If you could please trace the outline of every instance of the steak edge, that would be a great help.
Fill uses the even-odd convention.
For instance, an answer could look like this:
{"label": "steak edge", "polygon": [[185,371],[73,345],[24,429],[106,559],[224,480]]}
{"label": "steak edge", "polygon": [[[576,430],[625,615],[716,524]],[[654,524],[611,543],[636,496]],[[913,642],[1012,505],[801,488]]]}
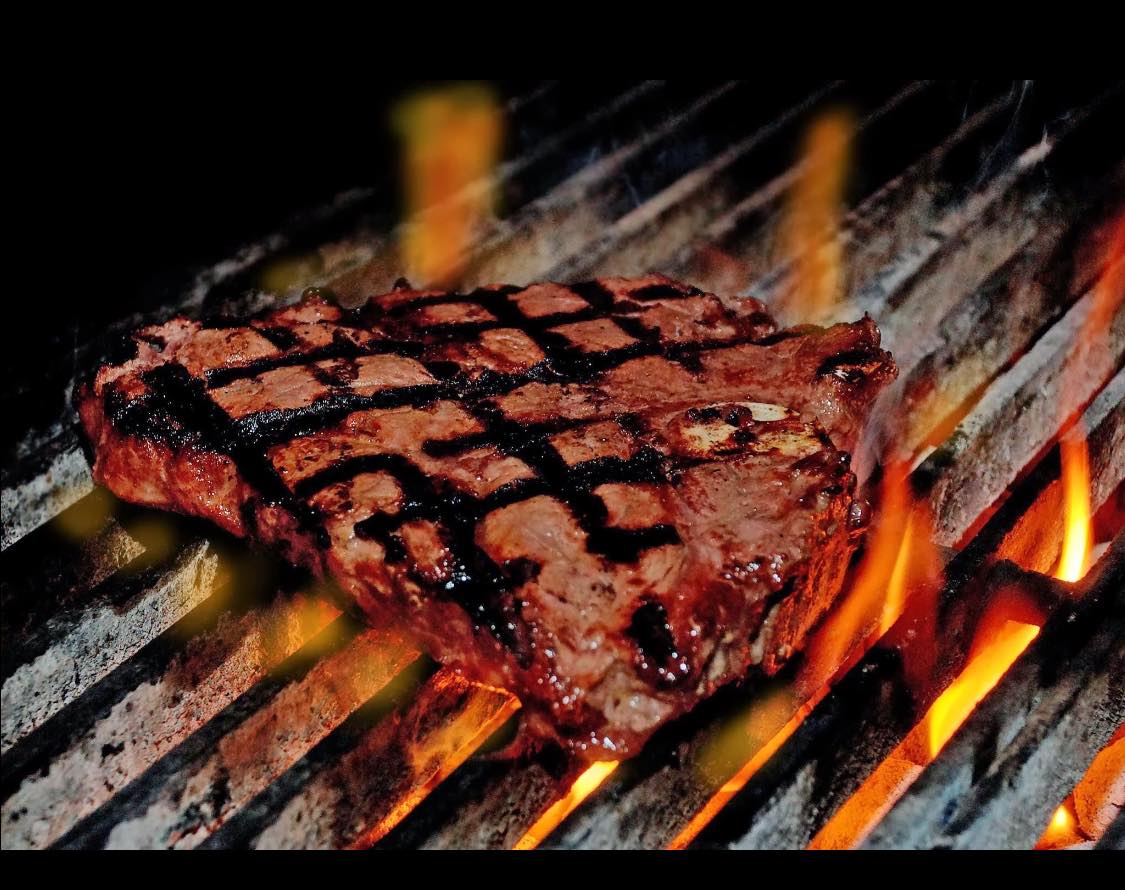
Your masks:
{"label": "steak edge", "polygon": [[772,674],[788,659],[835,598],[867,516],[849,462],[875,397],[897,372],[873,321],[780,330],[757,300],[720,298],[658,276],[562,284],[483,288],[466,295],[399,288],[349,312],[318,292],[308,292],[298,304],[246,319],[174,320],[133,332],[128,359],[103,366],[79,389],[80,418],[95,450],[94,477],[124,500],[205,517],[235,535],[253,539],[321,575],[331,575],[371,620],[400,626],[434,657],[479,681],[508,689],[520,696],[525,730],[595,759],[634,755],[657,728],[752,667]]}

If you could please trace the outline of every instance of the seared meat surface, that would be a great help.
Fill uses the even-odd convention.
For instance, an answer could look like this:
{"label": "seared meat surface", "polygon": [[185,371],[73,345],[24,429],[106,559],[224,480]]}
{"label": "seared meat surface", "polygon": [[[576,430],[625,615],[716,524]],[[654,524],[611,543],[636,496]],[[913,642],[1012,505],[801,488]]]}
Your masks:
{"label": "seared meat surface", "polygon": [[873,322],[779,331],[760,303],[705,294],[656,275],[641,279],[605,279],[567,286],[489,287],[465,295],[400,288],[349,312],[315,292],[297,304],[259,317],[198,322],[180,318],[134,332],[130,359],[101,367],[80,393],[80,415],[96,452],[95,477],[123,499],[209,518],[230,532],[278,548],[292,561],[334,577],[373,621],[398,623],[435,657],[484,682],[513,690],[524,704],[525,727],[591,758],[633,755],[655,729],[752,667],[772,673],[788,658],[835,597],[866,516],[849,463],[871,404],[896,371]]}

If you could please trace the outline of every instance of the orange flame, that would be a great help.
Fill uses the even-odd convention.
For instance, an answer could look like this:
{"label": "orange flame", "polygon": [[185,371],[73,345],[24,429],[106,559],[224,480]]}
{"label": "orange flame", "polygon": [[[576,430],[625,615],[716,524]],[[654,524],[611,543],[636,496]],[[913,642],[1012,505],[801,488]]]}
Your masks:
{"label": "orange flame", "polygon": [[429,285],[451,285],[462,271],[465,255],[479,221],[491,211],[494,191],[490,175],[498,159],[502,138],[502,116],[493,92],[482,86],[466,85],[417,95],[402,102],[394,111],[394,124],[403,145],[403,167],[408,220],[403,230],[402,253],[408,276]]}
{"label": "orange flame", "polygon": [[[941,585],[941,559],[931,540],[929,510],[915,500],[910,490],[906,463],[898,461],[888,464],[882,484],[880,521],[869,537],[868,549],[846,596],[833,609],[806,644],[806,660],[794,683],[753,703],[743,724],[733,729],[738,738],[714,740],[714,762],[727,764],[741,747],[753,751],[744,764],[719,790],[669,844],[669,849],[685,848],[734,795],[738,793],[785,742],[826,695],[833,680],[858,659],[868,644],[886,632],[905,611],[908,596],[925,607]],[[906,666],[909,672],[927,669],[918,658]]]}
{"label": "orange flame", "polygon": [[1061,558],[1055,576],[1063,581],[1072,582],[1080,580],[1087,570],[1091,548],[1092,532],[1091,525],[1089,456],[1083,427],[1080,421],[1060,442],[1062,480],[1065,514],[1064,538]]}
{"label": "orange flame", "polygon": [[592,764],[578,776],[566,794],[545,811],[541,817],[514,845],[514,850],[530,850],[535,848],[572,812],[592,793],[599,787],[618,766],[619,761],[600,761]]}
{"label": "orange flame", "polygon": [[1047,849],[1071,844],[1082,838],[1077,825],[1077,821],[1072,808],[1072,803],[1069,799],[1057,808],[1044,832],[1036,844],[1036,849]]}
{"label": "orange flame", "polygon": [[816,849],[847,849],[859,845],[874,826],[908,789],[921,772],[937,755],[977,705],[997,683],[1038,633],[1042,618],[1037,606],[1016,588],[1005,588],[999,592],[981,617],[966,663],[958,677],[933,703],[923,718],[819,831],[809,847]]}
{"label": "orange flame", "polygon": [[[796,730],[805,718],[828,692],[826,687],[800,706],[790,719],[776,731],[716,793],[667,846],[668,850],[678,850],[686,848],[723,807],[738,793]],[[756,735],[755,723],[766,723],[770,718],[770,711],[777,708],[768,701],[760,708],[752,708],[745,730],[752,739]],[[719,741],[719,750],[712,756],[717,760],[721,759],[724,747],[734,747]]]}
{"label": "orange flame", "polygon": [[[1080,419],[1060,440],[1061,476],[1065,517],[1063,548],[1054,576],[1066,582],[1076,582],[1084,576],[1088,568],[1093,539],[1091,519],[1091,484],[1086,432]],[[1104,270],[1094,288],[1093,305],[1076,337],[1076,349],[1091,352],[1109,349],[1108,333],[1116,307],[1125,296],[1125,213],[1111,227],[1107,246],[1104,252]],[[1076,361],[1073,366],[1077,368],[1082,364]],[[1064,386],[1071,384],[1064,379]]]}
{"label": "orange flame", "polygon": [[867,549],[850,588],[806,646],[806,666],[802,673],[802,686],[813,688],[828,681],[844,667],[849,653],[855,654],[866,633],[884,634],[903,613],[908,594],[919,588],[932,592],[941,585],[941,559],[932,542],[931,522],[927,506],[914,498],[910,490],[907,463],[897,460],[888,464],[883,478],[877,524],[869,536]]}
{"label": "orange flame", "polygon": [[855,125],[853,116],[845,110],[835,110],[825,114],[813,122],[806,133],[802,150],[802,173],[790,195],[782,230],[782,241],[786,256],[793,261],[793,281],[790,298],[797,300],[805,317],[814,321],[828,311],[842,295],[842,246],[836,236],[840,222]]}
{"label": "orange flame", "polygon": [[978,624],[965,664],[957,677],[933,703],[916,732],[926,731],[928,759],[934,758],[980,702],[1000,680],[1010,667],[1038,634],[1044,617],[1038,605],[1018,587],[1006,586],[999,590],[986,606]]}
{"label": "orange flame", "polygon": [[1038,634],[1040,629],[1037,625],[1010,620],[1005,622],[997,632],[966,666],[964,670],[933,704],[927,714],[925,723],[928,728],[929,753],[931,758],[936,756],[977,705],[999,681],[1019,656]]}

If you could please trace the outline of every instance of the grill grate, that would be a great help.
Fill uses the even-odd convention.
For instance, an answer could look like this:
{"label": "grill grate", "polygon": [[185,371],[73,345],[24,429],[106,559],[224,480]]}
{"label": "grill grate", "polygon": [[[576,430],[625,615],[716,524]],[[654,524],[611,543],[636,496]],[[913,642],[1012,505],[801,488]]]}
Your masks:
{"label": "grill grate", "polygon": [[[945,748],[871,830],[868,846],[1032,846],[1055,808],[1125,718],[1122,516],[1125,457],[1125,258],[1107,268],[1104,241],[1125,206],[1125,91],[1120,88],[994,84],[795,84],[767,92],[742,83],[691,85],[654,82],[598,90],[561,83],[541,85],[508,103],[513,157],[497,170],[502,214],[484,223],[469,257],[464,285],[662,271],[706,289],[751,294],[787,311],[796,279],[781,250],[781,217],[801,167],[792,165],[801,132],[822,111],[843,105],[855,110],[857,171],[840,233],[849,300],[840,317],[873,314],[902,371],[886,398],[888,424],[872,433],[866,463],[888,443],[919,457],[909,482],[931,507],[947,574],[936,612],[908,611],[828,689],[803,677],[799,659],[775,679],[723,691],[656,735],[642,754],[613,771],[542,843],[558,847],[806,846],[906,736],[965,664],[978,621],[997,591],[1015,584],[1051,615],[1041,635]],[[4,470],[2,800],[3,847],[512,847],[566,794],[583,768],[552,751],[510,762],[482,756],[504,743],[519,704],[504,691],[472,685],[418,653],[391,630],[360,627],[317,586],[193,522],[128,507],[96,489],[69,413],[49,429],[32,429]],[[258,287],[279,264],[304,270],[280,298],[292,299],[307,285],[329,285],[346,303],[389,288],[400,273],[384,191],[352,191],[209,270],[162,312],[243,311],[272,299]],[[1062,550],[1062,490],[1057,439],[1076,417],[1089,437],[1092,509],[1108,509],[1112,547],[1074,589],[1046,577]],[[903,664],[929,637],[939,641],[928,684],[908,683]],[[1080,336],[1108,288],[1115,288],[1097,350]],[[78,367],[92,364],[131,317],[75,351]],[[1101,843],[1121,844],[1121,817]]]}

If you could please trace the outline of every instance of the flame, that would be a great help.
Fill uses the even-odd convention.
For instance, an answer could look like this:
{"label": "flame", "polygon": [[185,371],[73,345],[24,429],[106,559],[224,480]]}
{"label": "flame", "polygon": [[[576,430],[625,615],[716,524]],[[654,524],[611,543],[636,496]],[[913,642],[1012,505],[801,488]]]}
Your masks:
{"label": "flame", "polygon": [[618,766],[619,761],[599,761],[592,764],[580,774],[571,786],[566,795],[549,807],[540,818],[514,845],[514,850],[530,850],[535,848],[572,812],[592,793],[599,787]]}
{"label": "flame", "polygon": [[1064,536],[1062,554],[1055,576],[1063,581],[1072,582],[1080,580],[1084,575],[1088,566],[1092,538],[1091,521],[1089,456],[1084,432],[1081,421],[1060,442],[1062,479],[1065,515]]}
{"label": "flame", "polygon": [[[713,741],[699,765],[706,774],[711,763],[716,774],[741,754],[745,762],[669,844],[669,849],[685,848],[728,801],[739,792],[795,731],[829,691],[831,681],[849,667],[876,638],[883,635],[905,611],[908,596],[923,609],[930,607],[931,597],[940,587],[942,576],[940,556],[933,545],[928,509],[914,498],[909,485],[907,463],[895,460],[888,464],[882,483],[880,520],[870,536],[868,549],[848,592],[809,639],[804,662],[794,682],[781,689],[763,693],[750,707],[746,716]],[[910,675],[928,669],[925,655],[913,658],[905,667]],[[914,633],[925,632],[925,621],[922,628],[914,628]],[[704,781],[713,781],[715,777],[707,774]]]}
{"label": "flame", "polygon": [[866,552],[848,591],[807,644],[802,686],[814,688],[828,681],[841,670],[849,653],[855,653],[866,632],[885,633],[902,614],[909,593],[922,589],[933,593],[941,584],[941,559],[932,542],[931,521],[927,506],[913,496],[910,488],[907,463],[895,460],[886,465],[881,490],[877,524],[869,535]]}
{"label": "flame", "polygon": [[[923,718],[825,824],[810,844],[813,849],[847,849],[859,845],[873,827],[907,790],[922,771],[937,755],[977,705],[1003,676],[1011,665],[1038,634],[1042,619],[1038,606],[1017,588],[1002,588],[988,605],[981,617],[965,665],[957,678],[932,704]],[[933,647],[921,646],[923,650],[932,651]]]}
{"label": "flame", "polygon": [[[1091,517],[1091,482],[1086,432],[1080,419],[1060,440],[1061,475],[1065,520],[1063,546],[1055,577],[1072,583],[1082,579],[1088,569],[1093,540]],[[1094,287],[1090,311],[1076,334],[1075,349],[1090,354],[1109,351],[1109,332],[1114,312],[1125,295],[1125,212],[1109,228],[1109,234],[1103,254],[1103,271]],[[1075,361],[1063,382],[1063,389],[1075,385],[1071,378],[1079,374],[1083,362]]]}
{"label": "flame", "polygon": [[999,681],[1018,657],[1038,634],[1040,629],[1037,625],[1016,621],[1006,621],[996,635],[969,663],[957,678],[932,705],[926,717],[930,758],[936,756],[977,705]]}
{"label": "flame", "polygon": [[434,285],[452,285],[462,270],[465,254],[478,224],[492,209],[494,186],[490,175],[496,164],[502,141],[502,115],[493,92],[480,85],[463,85],[420,94],[403,101],[394,111],[393,120],[402,144],[407,219],[401,244],[404,266],[410,278]]}
{"label": "flame", "polygon": [[851,165],[851,151],[855,125],[853,115],[844,110],[833,110],[814,120],[806,133],[802,149],[801,175],[790,194],[782,227],[782,242],[785,255],[794,264],[790,298],[800,301],[800,310],[807,319],[815,320],[826,313],[842,296],[842,246],[836,235],[840,225],[847,175]]}
{"label": "flame", "polygon": [[1038,634],[1044,617],[1038,605],[1018,587],[1007,586],[1000,589],[986,607],[978,623],[965,665],[958,676],[933,703],[916,732],[925,731],[929,760],[936,756],[977,705],[1001,679],[1010,667]]}
{"label": "flame", "polygon": [[1057,808],[1043,833],[1035,845],[1036,849],[1048,849],[1072,844],[1082,838],[1073,809],[1073,802],[1069,798]]}

